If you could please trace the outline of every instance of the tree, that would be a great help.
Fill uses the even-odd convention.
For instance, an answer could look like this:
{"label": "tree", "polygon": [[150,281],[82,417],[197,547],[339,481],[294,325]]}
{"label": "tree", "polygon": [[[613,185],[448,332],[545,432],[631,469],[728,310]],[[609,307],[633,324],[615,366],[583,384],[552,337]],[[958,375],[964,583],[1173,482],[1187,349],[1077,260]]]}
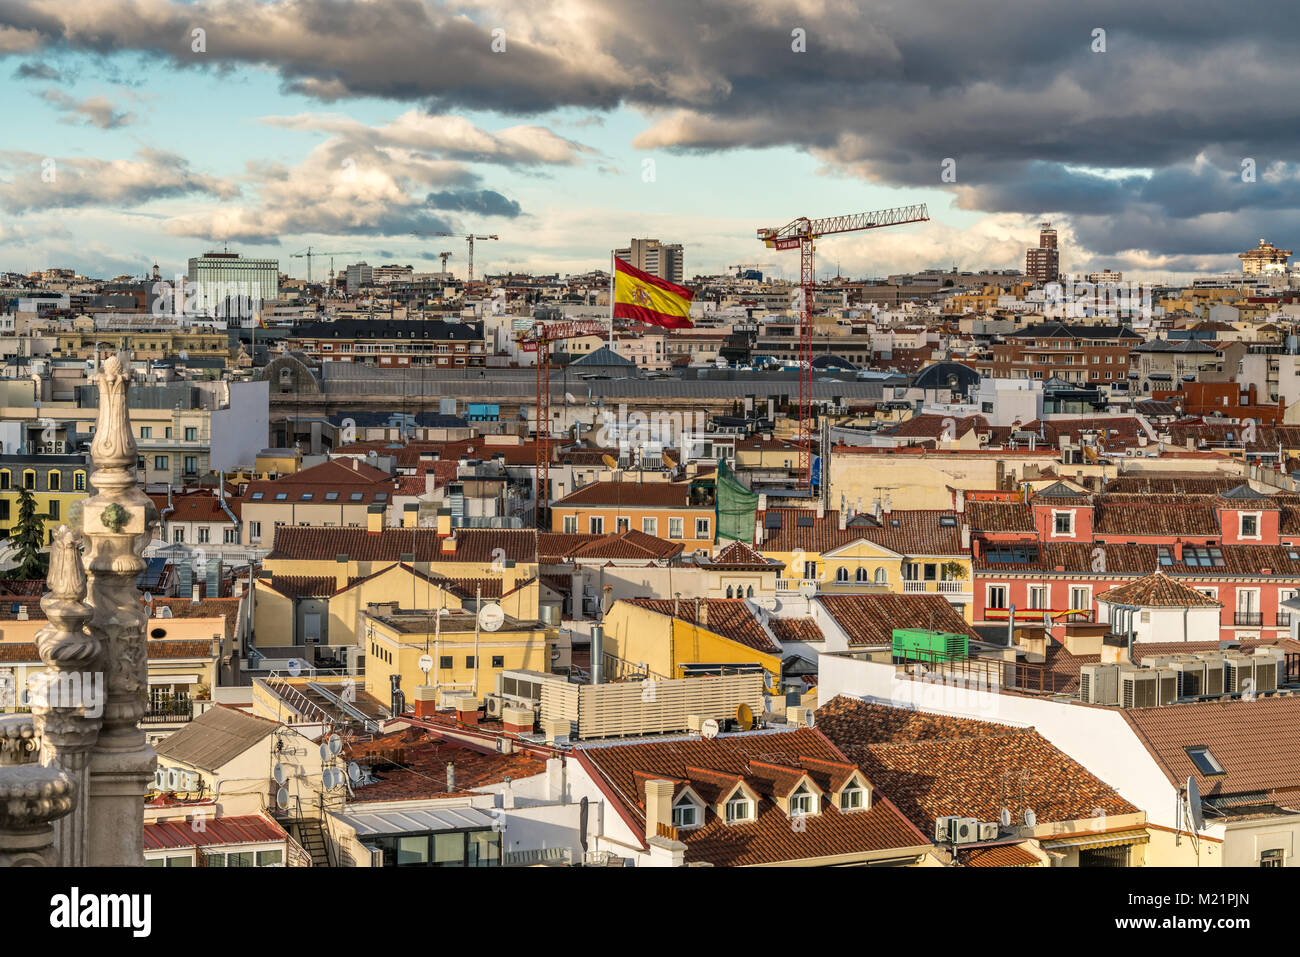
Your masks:
{"label": "tree", "polygon": [[10,572],[10,577],[21,579],[42,579],[47,576],[49,556],[40,552],[44,544],[44,525],[48,515],[37,513],[34,497],[28,489],[22,488],[19,496],[17,521],[8,536],[17,550],[17,566]]}

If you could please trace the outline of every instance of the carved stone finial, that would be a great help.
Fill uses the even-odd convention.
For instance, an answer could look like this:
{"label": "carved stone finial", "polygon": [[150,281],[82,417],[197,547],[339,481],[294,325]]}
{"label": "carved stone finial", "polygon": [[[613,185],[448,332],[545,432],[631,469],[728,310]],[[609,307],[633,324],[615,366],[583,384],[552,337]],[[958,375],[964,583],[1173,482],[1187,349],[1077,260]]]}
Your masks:
{"label": "carved stone finial", "polygon": [[51,536],[49,573],[47,580],[51,594],[59,598],[72,601],[82,601],[86,594],[86,573],[81,559],[78,536],[67,524],[56,527]]}
{"label": "carved stone finial", "polygon": [[98,417],[95,436],[91,448],[93,462],[99,469],[119,469],[134,468],[139,452],[130,428],[127,400],[127,388],[130,376],[121,355],[112,355],[103,363],[101,372],[91,377],[100,391]]}

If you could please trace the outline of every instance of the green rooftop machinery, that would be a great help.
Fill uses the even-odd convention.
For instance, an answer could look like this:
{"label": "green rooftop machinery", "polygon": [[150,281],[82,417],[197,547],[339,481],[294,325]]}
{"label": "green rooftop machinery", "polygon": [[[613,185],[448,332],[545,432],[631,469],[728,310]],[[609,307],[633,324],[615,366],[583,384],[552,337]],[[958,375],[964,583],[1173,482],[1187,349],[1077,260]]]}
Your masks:
{"label": "green rooftop machinery", "polygon": [[894,657],[912,660],[951,660],[969,658],[969,640],[968,635],[923,629],[893,629],[892,634],[892,652]]}

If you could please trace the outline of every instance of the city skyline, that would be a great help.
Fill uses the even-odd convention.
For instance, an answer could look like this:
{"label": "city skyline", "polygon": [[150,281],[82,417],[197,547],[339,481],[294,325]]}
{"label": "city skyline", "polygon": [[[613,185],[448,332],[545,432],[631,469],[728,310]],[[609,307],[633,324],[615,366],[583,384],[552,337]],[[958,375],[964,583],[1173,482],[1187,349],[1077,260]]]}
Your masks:
{"label": "city skyline", "polygon": [[[503,238],[476,250],[476,272],[585,273],[634,236],[683,243],[687,277],[750,261],[776,262],[775,276],[794,276],[794,256],[774,256],[753,238],[757,227],[926,201],[932,222],[876,235],[837,237],[819,249],[820,271],[866,277],[930,268],[1019,269],[1045,218],[1060,231],[1061,269],[1069,274],[1115,269],[1137,280],[1239,270],[1238,254],[1264,237],[1291,247],[1289,215],[1300,200],[1285,113],[1298,77],[1259,5],[1245,4],[1230,21],[1193,21],[1169,4],[1035,13],[1033,32],[959,39],[972,14],[949,3],[912,4],[906,13],[760,4],[657,5],[653,17],[636,5],[568,3],[565,17],[524,19],[507,5],[339,4],[157,3],[112,0],[106,4],[13,2],[0,11],[0,72],[20,139],[0,154],[0,261],[16,271],[66,265],[96,275],[182,272],[187,259],[224,244],[249,256],[277,258],[290,275],[305,275],[305,263],[288,258],[304,248],[360,250],[346,262],[409,262],[433,272],[444,249],[457,275],[466,269],[463,241],[420,239],[411,231],[496,232]],[[1266,76],[1277,95],[1264,104],[1239,96]]]}

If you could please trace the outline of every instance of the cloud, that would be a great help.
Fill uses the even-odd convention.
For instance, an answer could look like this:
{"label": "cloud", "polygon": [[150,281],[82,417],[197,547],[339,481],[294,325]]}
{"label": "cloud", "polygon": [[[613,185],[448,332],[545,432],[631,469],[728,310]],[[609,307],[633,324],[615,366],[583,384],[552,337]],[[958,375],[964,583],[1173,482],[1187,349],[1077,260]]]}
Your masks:
{"label": "cloud", "polygon": [[28,79],[48,81],[61,81],[65,78],[63,73],[46,63],[26,62],[19,65],[15,70],[13,75],[14,79]]}
{"label": "cloud", "polygon": [[95,96],[78,100],[59,90],[49,87],[41,95],[43,99],[65,114],[64,122],[79,123],[86,125],[92,125],[102,130],[112,130],[128,125],[135,119],[135,115],[125,111],[118,111],[112,102],[103,96]]}
{"label": "cloud", "polygon": [[24,151],[0,151],[0,173],[12,174],[0,182],[0,208],[14,214],[54,209],[69,209],[85,207],[134,207],[159,199],[199,194],[227,200],[238,194],[238,187],[231,181],[193,172],[187,160],[174,154],[154,149],[141,149],[131,159],[111,160],[76,157],[47,157]]}

